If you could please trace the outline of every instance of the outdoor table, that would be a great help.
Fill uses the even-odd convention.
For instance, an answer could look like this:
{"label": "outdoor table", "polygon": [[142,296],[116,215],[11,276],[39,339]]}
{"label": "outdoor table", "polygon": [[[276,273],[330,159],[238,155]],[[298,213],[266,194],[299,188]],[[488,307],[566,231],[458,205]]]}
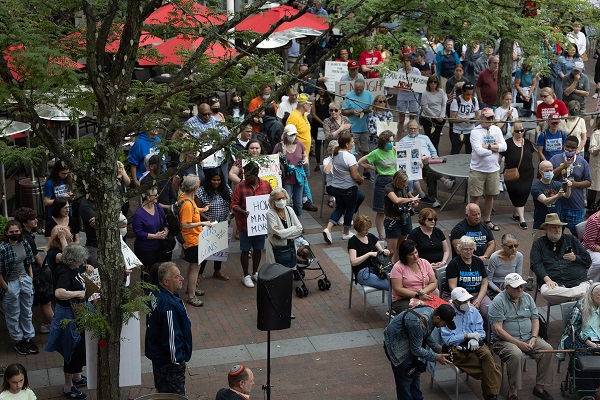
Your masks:
{"label": "outdoor table", "polygon": [[465,185],[465,203],[467,199],[467,180],[469,176],[470,169],[471,155],[469,154],[457,154],[455,155],[450,155],[444,156],[447,162],[434,164],[429,164],[430,169],[435,172],[444,176],[452,177],[460,179],[450,196],[445,202],[440,209],[442,212],[446,206],[462,186]]}
{"label": "outdoor table", "polygon": [[41,119],[48,120],[52,122],[59,122],[58,131],[60,141],[64,144],[64,135],[67,121],[75,120],[76,138],[79,141],[79,119],[84,117],[86,113],[77,111],[77,110],[59,107],[53,105],[43,104],[35,107],[36,111]]}

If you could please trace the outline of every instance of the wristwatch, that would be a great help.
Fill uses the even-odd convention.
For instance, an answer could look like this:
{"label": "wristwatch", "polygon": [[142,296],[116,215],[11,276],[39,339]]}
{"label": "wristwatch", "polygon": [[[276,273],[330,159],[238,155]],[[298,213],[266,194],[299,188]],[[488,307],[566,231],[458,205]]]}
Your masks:
{"label": "wristwatch", "polygon": [[491,144],[488,144],[488,150],[491,150]]}

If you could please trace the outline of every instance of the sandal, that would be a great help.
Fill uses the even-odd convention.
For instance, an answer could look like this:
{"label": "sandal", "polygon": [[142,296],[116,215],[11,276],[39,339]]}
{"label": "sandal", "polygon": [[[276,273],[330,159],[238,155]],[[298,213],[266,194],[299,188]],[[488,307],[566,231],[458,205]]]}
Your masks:
{"label": "sandal", "polygon": [[484,221],[484,223],[488,225],[489,228],[493,231],[498,231],[500,230],[499,226],[498,226],[495,224],[490,220],[491,221]]}
{"label": "sandal", "polygon": [[196,297],[190,297],[192,298],[188,298],[188,303],[193,306],[196,307],[202,307],[203,305],[203,301]]}
{"label": "sandal", "polygon": [[205,292],[201,289],[198,287],[196,287],[195,291],[195,295],[198,296],[204,296],[205,294]]}

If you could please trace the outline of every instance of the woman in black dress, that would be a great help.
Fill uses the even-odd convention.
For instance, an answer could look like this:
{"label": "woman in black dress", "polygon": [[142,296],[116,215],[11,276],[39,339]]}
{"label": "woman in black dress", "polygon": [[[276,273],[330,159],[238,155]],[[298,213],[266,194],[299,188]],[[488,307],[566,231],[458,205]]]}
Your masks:
{"label": "woman in black dress", "polygon": [[508,194],[515,211],[514,212],[512,218],[519,223],[520,228],[525,230],[527,227],[524,216],[524,207],[529,196],[534,175],[534,171],[532,157],[535,150],[534,146],[528,139],[524,138],[524,131],[523,124],[515,119],[513,127],[513,137],[506,140],[507,148],[505,152],[500,153],[500,157],[505,157],[505,169],[514,168],[518,167],[519,177],[517,180],[509,181],[505,181]]}
{"label": "woman in black dress", "polygon": [[311,135],[315,142],[315,158],[317,162],[314,171],[319,171],[322,158],[321,150],[323,141],[318,139],[318,134],[319,128],[323,129],[323,121],[330,116],[329,107],[330,103],[333,102],[333,98],[329,92],[328,92],[324,82],[319,81],[317,84],[317,94],[312,104],[312,108],[311,112],[312,116],[311,127]]}

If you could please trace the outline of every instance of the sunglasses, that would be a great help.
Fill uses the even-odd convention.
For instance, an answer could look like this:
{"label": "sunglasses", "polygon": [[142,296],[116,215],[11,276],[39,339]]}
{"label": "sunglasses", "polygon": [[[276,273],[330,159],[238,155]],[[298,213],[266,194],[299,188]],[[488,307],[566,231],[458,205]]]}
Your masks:
{"label": "sunglasses", "polygon": [[541,95],[541,98],[545,98],[549,97],[549,95]]}
{"label": "sunglasses", "polygon": [[377,103],[386,103],[386,101],[384,100],[378,100]]}
{"label": "sunglasses", "polygon": [[428,217],[427,219],[426,217],[427,221],[431,221],[429,222],[433,221],[437,222],[438,218],[436,217],[430,218],[432,217]]}
{"label": "sunglasses", "polygon": [[210,116],[213,114],[211,113],[201,113],[200,115],[207,117],[205,116]]}
{"label": "sunglasses", "polygon": [[524,131],[524,129],[516,130],[516,129],[512,132],[517,133],[523,133]]}
{"label": "sunglasses", "polygon": [[519,247],[519,244],[513,244],[511,245],[503,245],[506,247],[510,249],[515,249]]}
{"label": "sunglasses", "polygon": [[339,109],[329,109],[330,112],[339,112]]}

